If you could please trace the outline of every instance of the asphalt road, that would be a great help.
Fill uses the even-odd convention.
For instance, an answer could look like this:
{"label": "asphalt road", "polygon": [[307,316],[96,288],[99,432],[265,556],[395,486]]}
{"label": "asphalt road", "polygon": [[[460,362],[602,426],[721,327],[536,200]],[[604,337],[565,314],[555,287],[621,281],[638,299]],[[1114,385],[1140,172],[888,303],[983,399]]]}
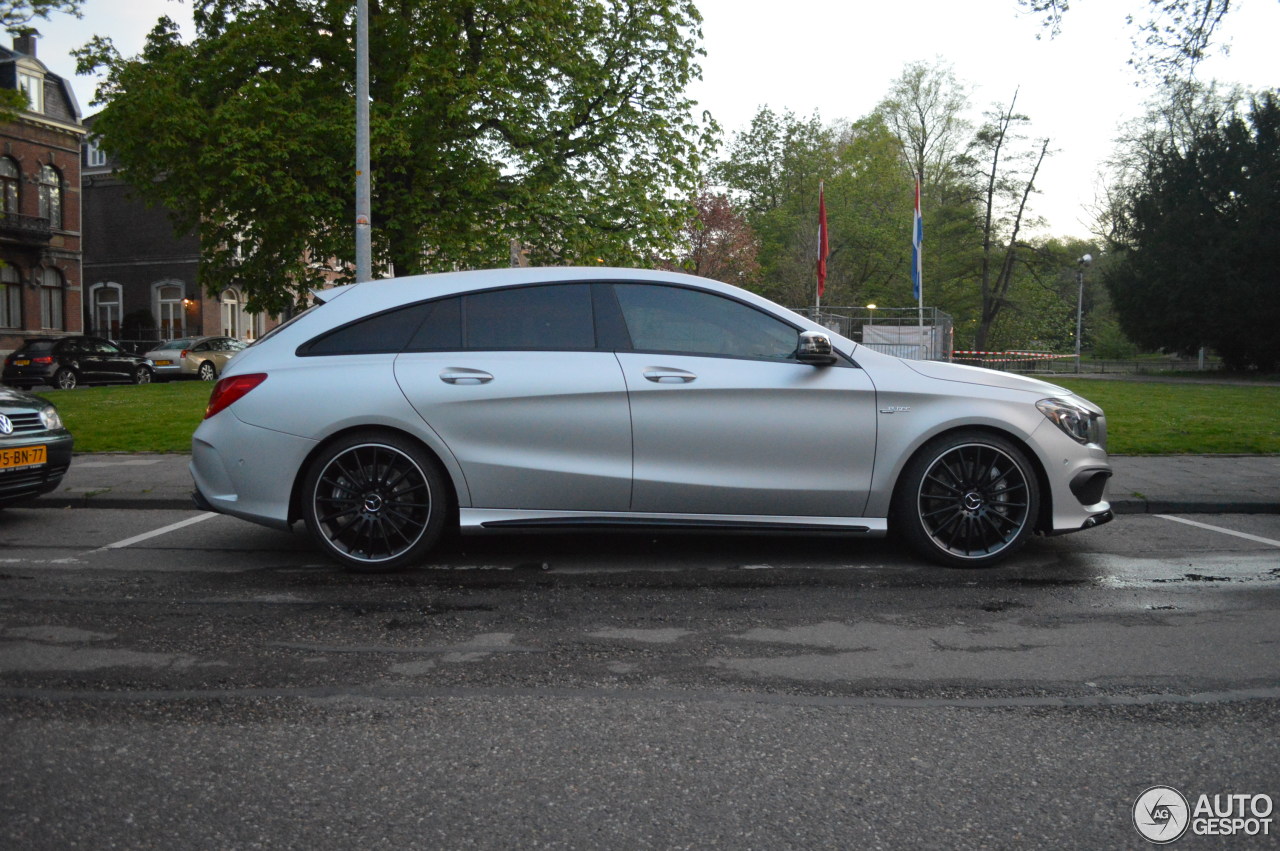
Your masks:
{"label": "asphalt road", "polygon": [[[9,509],[0,513],[0,848],[679,848],[1148,847],[1133,825],[1133,803],[1146,788],[1166,783],[1188,796],[1280,795],[1280,516],[1131,516],[1080,535],[1036,541],[1007,567],[974,573],[926,567],[889,542],[781,537],[519,537],[457,540],[424,569],[391,576],[348,576],[321,560],[303,537],[186,510]],[[1177,847],[1277,847],[1271,835],[1184,836]]]}

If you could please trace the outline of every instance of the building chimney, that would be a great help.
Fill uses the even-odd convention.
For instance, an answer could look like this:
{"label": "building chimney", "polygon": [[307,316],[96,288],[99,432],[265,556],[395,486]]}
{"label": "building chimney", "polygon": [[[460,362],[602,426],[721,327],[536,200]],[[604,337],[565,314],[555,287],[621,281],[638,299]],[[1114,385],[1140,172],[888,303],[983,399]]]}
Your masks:
{"label": "building chimney", "polygon": [[14,36],[13,43],[13,48],[16,52],[24,54],[32,58],[36,58],[37,45],[37,34],[33,31],[26,31]]}

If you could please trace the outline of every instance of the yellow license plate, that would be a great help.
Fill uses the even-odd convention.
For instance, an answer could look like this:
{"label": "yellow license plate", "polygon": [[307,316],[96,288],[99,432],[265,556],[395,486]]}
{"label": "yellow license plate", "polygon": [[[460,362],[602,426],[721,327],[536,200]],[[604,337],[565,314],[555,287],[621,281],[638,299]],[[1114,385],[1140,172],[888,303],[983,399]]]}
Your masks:
{"label": "yellow license plate", "polygon": [[30,359],[19,359],[14,361],[14,365],[19,366],[26,366],[30,365]]}
{"label": "yellow license plate", "polygon": [[7,470],[41,465],[47,463],[47,448],[44,444],[26,447],[0,450],[0,470]]}
{"label": "yellow license plate", "polygon": [[158,366],[165,366],[172,365],[173,361],[166,359],[155,360],[155,364]]}

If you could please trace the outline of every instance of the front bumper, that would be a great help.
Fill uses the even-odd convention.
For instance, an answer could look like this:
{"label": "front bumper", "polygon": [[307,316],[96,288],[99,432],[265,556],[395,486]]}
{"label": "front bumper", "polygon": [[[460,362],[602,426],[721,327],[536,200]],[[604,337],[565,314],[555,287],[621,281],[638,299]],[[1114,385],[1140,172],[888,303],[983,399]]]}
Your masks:
{"label": "front bumper", "polygon": [[74,441],[70,434],[65,432],[49,437],[34,436],[19,442],[7,441],[3,448],[17,448],[44,444],[47,448],[47,462],[37,467],[9,470],[0,470],[0,505],[8,505],[26,501],[53,490],[57,487],[70,466]]}

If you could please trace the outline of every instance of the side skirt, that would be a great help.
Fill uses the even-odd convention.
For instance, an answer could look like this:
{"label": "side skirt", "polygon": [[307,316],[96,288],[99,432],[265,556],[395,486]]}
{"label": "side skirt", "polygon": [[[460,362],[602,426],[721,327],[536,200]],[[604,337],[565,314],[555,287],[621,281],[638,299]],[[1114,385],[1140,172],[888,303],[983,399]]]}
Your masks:
{"label": "side skirt", "polygon": [[763,532],[833,533],[871,537],[883,537],[887,532],[887,519],[881,518],[793,516],[677,514],[460,508],[459,513],[460,530],[466,534],[507,531],[533,531],[580,530],[584,531],[637,530]]}

